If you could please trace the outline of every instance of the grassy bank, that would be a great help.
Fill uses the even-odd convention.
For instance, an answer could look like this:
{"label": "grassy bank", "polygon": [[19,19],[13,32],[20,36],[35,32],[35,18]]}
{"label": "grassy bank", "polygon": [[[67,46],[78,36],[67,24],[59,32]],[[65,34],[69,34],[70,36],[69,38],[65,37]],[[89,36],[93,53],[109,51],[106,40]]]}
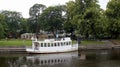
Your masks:
{"label": "grassy bank", "polygon": [[[89,45],[94,44],[107,44],[105,42],[93,40],[82,40],[81,43],[82,45],[86,45],[91,44]],[[77,41],[73,41],[74,44],[78,42]]]}
{"label": "grassy bank", "polygon": [[0,46],[29,46],[33,43],[32,42],[31,40],[22,40],[16,39],[12,39],[10,40],[0,40]]}
{"label": "grassy bank", "polygon": [[[29,46],[33,43],[32,42],[31,40],[27,40],[15,39],[11,39],[9,40],[0,40],[0,46]],[[81,41],[82,46],[83,45],[88,44],[105,44],[105,42],[98,41],[92,40],[83,40],[85,41]],[[74,44],[78,42],[77,41],[73,41]]]}
{"label": "grassy bank", "polygon": [[81,44],[85,45],[88,44],[107,44],[105,42],[92,40],[83,40],[85,41],[81,41]]}

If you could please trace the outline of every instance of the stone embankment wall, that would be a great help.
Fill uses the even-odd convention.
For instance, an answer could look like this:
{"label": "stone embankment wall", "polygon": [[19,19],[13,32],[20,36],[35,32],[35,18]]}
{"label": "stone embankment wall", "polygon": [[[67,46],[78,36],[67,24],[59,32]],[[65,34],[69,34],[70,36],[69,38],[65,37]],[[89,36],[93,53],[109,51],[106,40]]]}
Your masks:
{"label": "stone embankment wall", "polygon": [[1,46],[0,49],[0,53],[10,53],[8,52],[15,53],[25,53],[25,46]]}

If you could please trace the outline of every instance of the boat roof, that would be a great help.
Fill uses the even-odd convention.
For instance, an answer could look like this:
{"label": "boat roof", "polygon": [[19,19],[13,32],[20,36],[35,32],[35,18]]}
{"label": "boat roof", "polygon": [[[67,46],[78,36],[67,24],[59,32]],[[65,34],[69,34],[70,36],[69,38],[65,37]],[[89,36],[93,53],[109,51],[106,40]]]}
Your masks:
{"label": "boat roof", "polygon": [[60,42],[71,41],[70,37],[64,37],[66,38],[62,38],[50,39],[46,39],[42,41],[36,40],[38,41],[33,41],[36,42],[47,42],[45,43],[50,42]]}

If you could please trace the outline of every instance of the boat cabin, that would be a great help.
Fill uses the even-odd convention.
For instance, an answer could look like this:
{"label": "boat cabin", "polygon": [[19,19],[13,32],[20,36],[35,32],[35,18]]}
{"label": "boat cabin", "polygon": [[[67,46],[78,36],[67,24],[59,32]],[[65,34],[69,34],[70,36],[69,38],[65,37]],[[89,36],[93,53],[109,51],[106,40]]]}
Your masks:
{"label": "boat cabin", "polygon": [[43,41],[34,41],[33,44],[37,50],[37,47],[58,47],[65,46],[72,45],[72,42],[70,38],[65,38],[63,39],[58,40],[52,39],[47,39]]}

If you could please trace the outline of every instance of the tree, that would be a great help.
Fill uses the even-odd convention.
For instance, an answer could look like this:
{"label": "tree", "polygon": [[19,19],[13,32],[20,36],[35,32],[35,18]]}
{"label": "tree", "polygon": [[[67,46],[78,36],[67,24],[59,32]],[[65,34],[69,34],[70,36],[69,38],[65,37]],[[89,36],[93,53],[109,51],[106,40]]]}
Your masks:
{"label": "tree", "polygon": [[54,35],[55,37],[55,35],[58,31],[62,30],[63,26],[63,23],[64,19],[62,15],[63,10],[62,7],[63,6],[52,6],[50,7],[49,7],[46,9],[44,11],[41,15],[40,19],[43,27],[43,30],[52,32]]}
{"label": "tree", "polygon": [[108,33],[110,33],[111,38],[118,38],[120,35],[120,0],[110,0],[107,6],[106,15],[108,19],[108,23],[109,25],[108,29]]}
{"label": "tree", "polygon": [[6,36],[10,37],[15,38],[19,37],[20,30],[20,26],[21,22],[20,22],[22,17],[21,13],[13,11],[2,11],[1,14],[5,16],[5,21],[8,27],[6,30],[6,32],[8,35]]}
{"label": "tree", "polygon": [[5,33],[6,35],[5,31],[7,27],[5,20],[5,16],[1,14],[0,15],[0,39],[5,37]]}
{"label": "tree", "polygon": [[[81,24],[80,27],[81,30],[83,31],[83,33],[86,36],[87,39],[89,36],[92,36],[93,38],[100,38],[103,32],[103,25],[101,21],[101,14],[100,11],[96,9],[94,7],[93,8],[90,8],[86,10],[85,14],[84,14],[84,19]],[[83,29],[83,30],[82,30]]]}
{"label": "tree", "polygon": [[35,4],[30,8],[29,13],[30,16],[29,21],[30,25],[31,23],[30,27],[33,33],[34,31],[36,33],[36,37],[37,36],[40,30],[40,27],[41,23],[40,25],[41,21],[38,20],[38,19],[43,11],[46,7],[45,5],[39,4]]}
{"label": "tree", "polygon": [[21,32],[19,33],[26,33],[30,32],[28,20],[29,19],[23,18],[21,20],[21,26],[20,24]]}
{"label": "tree", "polygon": [[[77,34],[79,34],[86,37],[87,39],[91,34],[91,36],[98,37],[97,33],[98,35],[98,30],[96,29],[101,28],[99,24],[101,24],[100,21],[101,10],[99,5],[96,3],[99,1],[95,0],[74,0],[76,1],[71,1],[67,3],[67,10],[68,8],[67,15],[67,19],[68,17],[67,21],[69,24],[73,24],[71,25],[76,27],[74,27],[75,30],[73,32],[77,31]],[[100,30],[99,31],[100,33]]]}
{"label": "tree", "polygon": [[79,21],[81,21],[83,17],[82,17],[84,12],[82,0],[75,0],[75,2],[71,1],[67,3],[67,22],[71,23],[76,29],[79,23]]}
{"label": "tree", "polygon": [[37,15],[42,13],[43,11],[46,7],[45,5],[41,4],[35,4],[30,8],[29,13],[30,17],[36,18]]}
{"label": "tree", "polygon": [[77,29],[78,22],[76,21],[78,21],[78,17],[81,16],[77,13],[80,12],[75,9],[76,8],[80,6],[76,6],[75,2],[73,1],[69,1],[66,5],[66,19],[64,23],[64,29],[66,33],[70,33],[71,35],[70,34],[71,38],[74,38],[76,29]]}
{"label": "tree", "polygon": [[1,23],[0,25],[0,39],[4,37],[4,29]]}

